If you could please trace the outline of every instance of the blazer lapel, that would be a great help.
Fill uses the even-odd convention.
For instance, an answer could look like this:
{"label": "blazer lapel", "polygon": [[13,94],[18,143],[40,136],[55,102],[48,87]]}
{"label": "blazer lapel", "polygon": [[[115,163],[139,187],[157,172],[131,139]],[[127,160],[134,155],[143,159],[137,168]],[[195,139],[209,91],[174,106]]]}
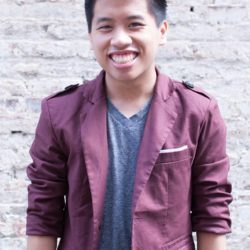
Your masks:
{"label": "blazer lapel", "polygon": [[171,80],[166,76],[159,74],[158,75],[155,92],[152,101],[145,126],[144,132],[139,152],[138,152],[136,172],[135,182],[134,186],[133,203],[132,212],[134,213],[138,199],[148,180],[157,158],[162,147],[175,122],[177,115],[177,109],[174,102],[174,86]]}
{"label": "blazer lapel", "polygon": [[94,218],[94,223],[99,223],[102,215],[103,206],[105,194],[106,186],[106,180],[108,169],[108,153],[107,130],[106,114],[107,112],[106,103],[104,82],[103,81],[104,77],[104,73],[102,71],[99,76],[92,82],[87,84],[89,84],[87,91],[84,94],[84,98],[85,102],[83,106],[83,110],[81,120],[81,138],[83,146],[83,150],[84,156],[89,182],[92,199]]}

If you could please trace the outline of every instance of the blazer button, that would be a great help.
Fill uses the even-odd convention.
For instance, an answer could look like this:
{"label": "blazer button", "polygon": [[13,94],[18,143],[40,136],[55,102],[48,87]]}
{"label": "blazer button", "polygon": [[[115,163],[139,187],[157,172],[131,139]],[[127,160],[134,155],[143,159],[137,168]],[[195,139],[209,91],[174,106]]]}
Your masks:
{"label": "blazer button", "polygon": [[183,85],[184,85],[188,88],[190,89],[194,88],[194,84],[191,83],[187,81],[182,81]]}
{"label": "blazer button", "polygon": [[80,85],[78,84],[72,84],[74,85],[70,85],[66,87],[65,88],[66,91],[75,89],[76,88]]}

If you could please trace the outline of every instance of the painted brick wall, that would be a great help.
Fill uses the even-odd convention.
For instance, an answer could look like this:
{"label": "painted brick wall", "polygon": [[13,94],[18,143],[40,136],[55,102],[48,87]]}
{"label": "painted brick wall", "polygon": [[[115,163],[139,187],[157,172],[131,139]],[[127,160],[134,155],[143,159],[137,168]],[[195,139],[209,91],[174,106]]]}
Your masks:
{"label": "painted brick wall", "polygon": [[[25,250],[25,214],[27,202],[27,180],[25,170],[30,161],[28,152],[31,144],[40,110],[40,99],[52,93],[62,89],[69,84],[81,82],[86,78],[92,78],[100,69],[95,60],[88,43],[83,9],[84,1],[76,0],[0,0],[0,156],[0,250]],[[229,250],[245,250],[250,249],[250,175],[249,167],[250,159],[250,98],[250,0],[245,0],[169,0],[169,12],[168,16],[170,25],[167,45],[160,51],[157,61],[161,69],[175,79],[186,79],[202,87],[215,96],[219,102],[221,110],[227,124],[228,132],[228,151],[231,161],[231,169],[230,178],[233,185],[234,202],[231,207],[233,223],[233,233],[229,237]]]}

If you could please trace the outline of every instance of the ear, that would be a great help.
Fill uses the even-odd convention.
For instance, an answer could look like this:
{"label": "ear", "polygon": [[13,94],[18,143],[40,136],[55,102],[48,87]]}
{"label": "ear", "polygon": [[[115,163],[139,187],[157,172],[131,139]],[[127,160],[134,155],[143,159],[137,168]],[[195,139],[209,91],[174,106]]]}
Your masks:
{"label": "ear", "polygon": [[161,36],[160,39],[160,44],[158,45],[164,45],[166,42],[167,33],[168,29],[168,24],[167,20],[164,20],[161,24],[159,29],[160,29]]}

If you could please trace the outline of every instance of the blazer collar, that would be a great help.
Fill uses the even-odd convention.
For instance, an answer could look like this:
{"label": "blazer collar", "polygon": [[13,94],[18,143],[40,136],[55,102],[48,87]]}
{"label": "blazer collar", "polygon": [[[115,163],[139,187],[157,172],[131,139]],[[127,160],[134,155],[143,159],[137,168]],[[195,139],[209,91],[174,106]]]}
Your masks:
{"label": "blazer collar", "polygon": [[93,104],[97,102],[101,99],[106,98],[105,79],[105,72],[103,69],[97,76],[95,79],[89,81],[85,81],[84,84],[90,84],[88,91],[84,91],[83,95],[85,99],[86,99],[91,103]]}
{"label": "blazer collar", "polygon": [[159,71],[156,67],[157,79],[155,87],[155,91],[154,94],[163,101],[166,102],[168,98],[172,95],[175,89],[174,85],[171,79],[167,76],[159,72]]}

